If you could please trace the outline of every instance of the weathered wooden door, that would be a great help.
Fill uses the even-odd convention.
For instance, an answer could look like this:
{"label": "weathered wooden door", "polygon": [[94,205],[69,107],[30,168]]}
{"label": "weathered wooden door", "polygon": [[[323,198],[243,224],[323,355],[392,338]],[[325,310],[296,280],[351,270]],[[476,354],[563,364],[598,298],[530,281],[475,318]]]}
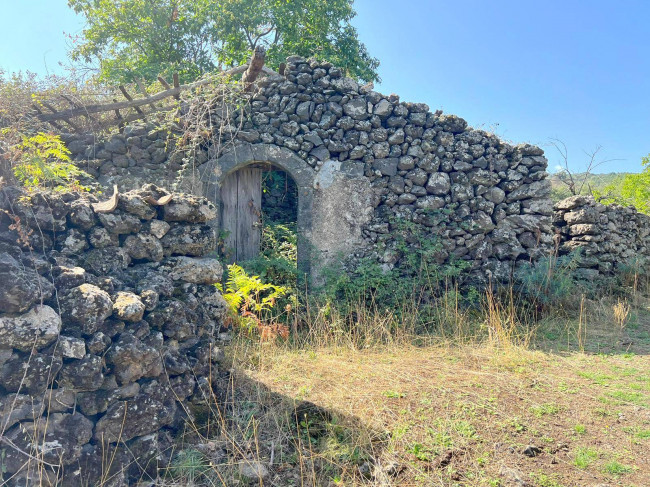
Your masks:
{"label": "weathered wooden door", "polygon": [[257,257],[260,249],[261,233],[261,203],[262,191],[261,187],[262,169],[251,167],[246,167],[229,174],[225,179],[221,189],[222,209],[221,221],[222,229],[226,233],[225,242],[226,252],[231,262],[239,262]]}

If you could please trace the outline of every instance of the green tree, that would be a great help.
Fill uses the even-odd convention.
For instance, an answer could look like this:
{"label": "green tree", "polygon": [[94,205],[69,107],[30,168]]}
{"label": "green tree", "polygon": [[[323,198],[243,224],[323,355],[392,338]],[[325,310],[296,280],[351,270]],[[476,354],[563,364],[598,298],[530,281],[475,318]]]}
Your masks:
{"label": "green tree", "polygon": [[85,61],[98,70],[98,78],[103,81],[120,82],[131,81],[138,76],[153,81],[158,74],[168,75],[177,71],[183,81],[194,80],[202,74],[218,68],[244,63],[258,44],[267,48],[267,64],[275,68],[289,55],[314,56],[331,62],[345,69],[350,76],[366,81],[377,80],[378,61],[369,55],[365,46],[359,41],[356,30],[350,22],[356,14],[352,5],[354,0],[68,0],[69,6],[87,19],[83,33],[74,39],[70,55],[74,61]]}
{"label": "green tree", "polygon": [[634,205],[640,211],[650,215],[650,154],[642,159],[642,164],[644,168],[642,172],[637,174],[627,174],[622,185],[621,194],[626,203]]}

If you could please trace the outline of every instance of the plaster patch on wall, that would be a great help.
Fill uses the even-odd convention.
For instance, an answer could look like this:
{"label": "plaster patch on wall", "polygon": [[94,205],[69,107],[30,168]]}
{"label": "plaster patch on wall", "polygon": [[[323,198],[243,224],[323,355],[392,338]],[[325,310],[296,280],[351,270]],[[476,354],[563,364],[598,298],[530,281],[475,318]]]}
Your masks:
{"label": "plaster patch on wall", "polygon": [[325,189],[330,187],[335,181],[336,175],[340,172],[341,166],[341,161],[327,160],[323,164],[315,179],[314,184],[314,189]]}

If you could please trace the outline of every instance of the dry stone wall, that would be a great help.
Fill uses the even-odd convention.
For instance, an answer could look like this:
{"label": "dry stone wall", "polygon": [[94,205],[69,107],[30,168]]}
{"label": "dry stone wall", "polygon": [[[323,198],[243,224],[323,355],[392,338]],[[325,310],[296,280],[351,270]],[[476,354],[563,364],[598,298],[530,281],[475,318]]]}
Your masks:
{"label": "dry stone wall", "polygon": [[[216,247],[215,232],[205,222],[214,217],[215,207],[205,199],[175,193],[171,202],[161,207],[149,203],[167,194],[165,190],[149,185],[122,195],[116,210],[107,214],[93,211],[93,197],[67,193],[28,193],[12,187],[0,189],[0,298],[0,464],[0,475],[12,485],[93,485],[113,475],[114,485],[130,485],[143,474],[142,469],[155,478],[157,468],[167,462],[173,438],[191,410],[210,402],[218,373],[225,302],[213,284],[221,279],[222,267],[214,258],[203,258]],[[109,470],[106,458],[114,458]]]}
{"label": "dry stone wall", "polygon": [[[397,220],[412,222],[433,238],[439,238],[443,246],[437,258],[442,263],[457,259],[468,261],[477,278],[507,279],[518,264],[536,258],[550,248],[552,207],[546,169],[548,164],[541,149],[527,144],[514,146],[487,132],[470,128],[466,121],[456,116],[430,111],[426,104],[401,102],[397,95],[386,96],[343,76],[343,70],[328,63],[294,57],[288,58],[285,75],[262,78],[246,112],[236,112],[229,126],[237,128],[232,140],[223,140],[219,147],[228,147],[229,154],[217,153],[210,148],[189,157],[179,152],[169,153],[169,146],[152,127],[129,127],[124,132],[98,144],[88,138],[68,140],[79,164],[90,168],[103,184],[119,183],[124,190],[146,181],[168,186],[182,174],[188,179],[200,174],[202,179],[186,185],[219,203],[218,189],[226,174],[221,167],[237,168],[269,152],[268,147],[277,148],[276,164],[293,176],[311,201],[305,236],[320,258],[332,259],[336,253],[375,256],[387,269],[399,265],[403,257],[390,238]],[[303,165],[308,184],[296,178],[296,167]]]}
{"label": "dry stone wall", "polygon": [[595,201],[592,196],[573,196],[554,204],[554,225],[559,254],[564,256],[579,251],[575,258],[577,266],[576,276],[584,280],[593,281],[612,276],[626,268],[645,272],[649,271],[650,255],[650,216],[640,213],[633,207],[626,207],[619,205],[604,205]]}

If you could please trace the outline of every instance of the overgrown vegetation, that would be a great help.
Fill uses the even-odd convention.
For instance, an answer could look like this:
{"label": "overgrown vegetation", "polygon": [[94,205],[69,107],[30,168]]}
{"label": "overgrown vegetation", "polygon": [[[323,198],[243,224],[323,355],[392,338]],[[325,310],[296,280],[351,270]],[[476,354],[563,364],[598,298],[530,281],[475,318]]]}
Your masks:
{"label": "overgrown vegetation", "polygon": [[52,188],[56,190],[82,190],[87,189],[79,183],[79,178],[89,176],[70,162],[70,152],[62,141],[59,136],[40,132],[33,136],[23,136],[22,141],[10,148],[10,158],[14,161],[12,167],[13,173],[17,180],[24,186],[31,189],[36,188]]}
{"label": "overgrown vegetation", "polygon": [[[331,269],[324,288],[309,297],[292,287],[298,298],[297,307],[268,315],[271,322],[291,324],[289,339],[267,341],[239,333],[229,350],[244,407],[234,409],[233,426],[254,436],[244,460],[269,466],[273,472],[263,485],[417,485],[496,486],[514,482],[537,487],[580,485],[583,472],[602,483],[623,481],[625,485],[644,485],[649,476],[638,455],[646,446],[648,420],[631,411],[650,407],[650,390],[647,386],[650,347],[649,282],[633,262],[621,267],[619,275],[602,287],[576,278],[580,252],[560,257],[554,255],[519,271],[517,285],[468,289],[464,264],[439,265],[440,242],[421,235],[411,223],[393,220],[394,250],[403,265],[390,268],[375,260],[363,260],[351,275]],[[274,258],[284,235],[275,228],[263,255]],[[259,259],[257,269],[264,270],[264,259]]]}

